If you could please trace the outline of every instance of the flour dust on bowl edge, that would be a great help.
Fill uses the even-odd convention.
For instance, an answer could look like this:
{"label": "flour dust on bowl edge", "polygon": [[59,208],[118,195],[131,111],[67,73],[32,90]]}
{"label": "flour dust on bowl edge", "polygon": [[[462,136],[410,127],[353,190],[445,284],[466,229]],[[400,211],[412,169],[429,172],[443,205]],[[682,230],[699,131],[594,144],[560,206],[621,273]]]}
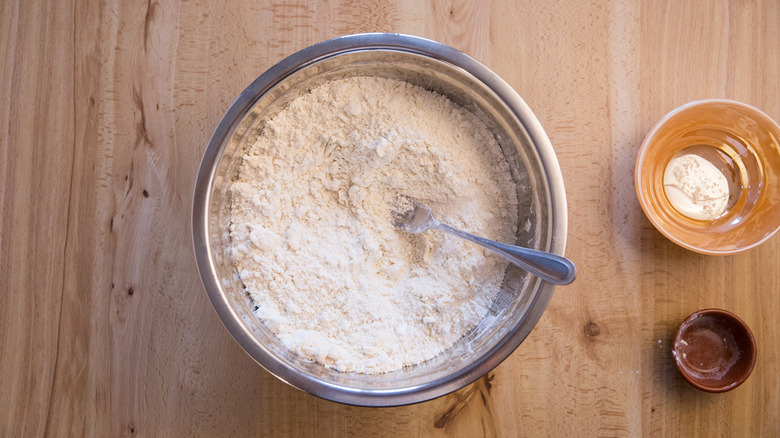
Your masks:
{"label": "flour dust on bowl edge", "polygon": [[253,303],[244,290],[229,253],[230,183],[236,176],[244,152],[261,130],[264,122],[278,113],[295,98],[325,82],[355,76],[375,76],[401,80],[441,94],[480,117],[495,135],[515,180],[520,208],[517,244],[564,255],[567,229],[567,211],[562,175],[549,139],[534,114],[513,89],[488,68],[461,52],[431,40],[398,34],[357,34],[325,41],[297,52],[266,71],[237,98],[218,125],[204,154],[196,183],[193,208],[193,237],[197,263],[204,286],[218,315],[230,333],[246,352],[267,370],[283,381],[299,389],[328,400],[360,406],[396,406],[426,401],[446,394],[468,385],[494,368],[518,347],[539,320],[553,293],[554,285],[540,280],[512,265],[507,268],[501,289],[487,314],[477,326],[452,346],[431,360],[388,373],[376,375],[338,372],[302,358],[287,350],[253,312]]}

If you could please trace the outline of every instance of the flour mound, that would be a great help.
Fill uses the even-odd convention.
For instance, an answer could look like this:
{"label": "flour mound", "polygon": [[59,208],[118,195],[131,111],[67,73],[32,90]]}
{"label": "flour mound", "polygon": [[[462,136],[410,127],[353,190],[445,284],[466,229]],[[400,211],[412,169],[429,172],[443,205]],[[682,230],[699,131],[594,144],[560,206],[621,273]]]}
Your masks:
{"label": "flour mound", "polygon": [[231,255],[248,294],[257,306],[256,314],[290,351],[339,371],[375,374],[387,372],[431,359],[462,337],[484,317],[498,292],[506,265],[505,260],[471,243],[433,230],[417,236],[393,228],[388,207],[402,195],[427,203],[440,220],[491,239],[514,243],[517,220],[517,197],[508,166],[492,133],[477,117],[444,97],[402,81],[373,77],[358,77],[329,82],[298,98],[265,125],[256,142],[248,150],[240,166],[238,179],[231,188]]}

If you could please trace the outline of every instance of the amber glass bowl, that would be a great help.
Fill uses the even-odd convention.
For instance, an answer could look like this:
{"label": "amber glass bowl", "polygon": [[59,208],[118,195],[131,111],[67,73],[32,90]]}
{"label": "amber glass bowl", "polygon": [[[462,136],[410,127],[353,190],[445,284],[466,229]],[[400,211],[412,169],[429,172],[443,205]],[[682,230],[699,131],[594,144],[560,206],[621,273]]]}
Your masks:
{"label": "amber glass bowl", "polygon": [[[649,132],[641,145],[635,168],[635,187],[640,204],[646,215],[656,228],[675,243],[690,250],[705,254],[722,255],[737,253],[751,248],[770,238],[780,227],[780,126],[758,109],[742,103],[726,100],[700,100],[683,105],[663,117]],[[728,208],[721,216],[711,220],[692,219],[678,212],[666,197],[663,181],[665,168],[674,155],[694,152],[713,163],[727,178],[730,188]]]}

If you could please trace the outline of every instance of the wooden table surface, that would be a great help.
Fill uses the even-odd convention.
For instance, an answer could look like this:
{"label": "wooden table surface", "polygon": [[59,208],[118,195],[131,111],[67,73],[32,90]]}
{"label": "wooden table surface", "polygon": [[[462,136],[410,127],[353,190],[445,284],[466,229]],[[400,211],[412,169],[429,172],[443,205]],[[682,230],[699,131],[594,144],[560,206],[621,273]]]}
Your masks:
{"label": "wooden table surface", "polygon": [[[780,236],[738,256],[706,257],[677,247],[655,230],[643,214],[635,196],[632,172],[639,144],[653,123],[676,106],[700,98],[729,98],[749,103],[780,120],[780,5],[775,1],[625,1],[319,1],[13,1],[0,4],[0,146],[0,436],[527,436],[780,436],[780,322]],[[564,175],[569,208],[568,255],[579,265],[579,277],[573,285],[558,288],[547,310],[530,336],[505,362],[476,383],[440,399],[413,406],[383,409],[343,406],[299,392],[266,373],[239,348],[218,319],[199,280],[191,244],[190,211],[196,171],[211,133],[234,98],[267,68],[301,48],[334,36],[365,31],[401,32],[435,39],[472,55],[508,81],[536,113],[554,145]],[[669,348],[676,325],[689,313],[710,306],[734,311],[754,329],[759,351],[754,374],[737,390],[717,395],[698,392],[680,378]]]}

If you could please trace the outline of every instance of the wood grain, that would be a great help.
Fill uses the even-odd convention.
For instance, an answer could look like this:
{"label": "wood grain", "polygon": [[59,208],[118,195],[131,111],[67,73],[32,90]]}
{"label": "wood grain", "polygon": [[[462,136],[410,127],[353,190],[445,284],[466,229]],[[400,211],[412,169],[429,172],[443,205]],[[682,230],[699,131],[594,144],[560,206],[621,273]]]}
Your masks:
{"label": "wood grain", "polygon": [[[635,200],[632,169],[640,141],[655,121],[679,104],[701,98],[731,98],[749,103],[780,120],[780,39],[776,38],[780,7],[775,1],[483,1],[218,1],[208,0],[128,2],[7,1],[0,5],[0,100],[0,322],[0,436],[780,436],[780,379],[773,370],[780,357],[780,330],[775,317],[780,310],[779,237],[741,255],[724,257],[701,256],[675,246],[652,227]],[[370,31],[402,32],[432,38],[469,53],[505,78],[534,110],[551,138],[564,174],[569,206],[569,254],[581,272],[574,285],[559,288],[535,330],[508,360],[474,384],[442,398],[414,406],[383,409],[358,408],[327,402],[292,389],[257,366],[232,340],[212,310],[197,276],[189,230],[192,191],[199,160],[212,131],[234,98],[265,69],[305,46],[339,35]],[[756,333],[759,355],[754,373],[741,388],[717,396],[690,388],[675,371],[669,349],[675,327],[687,314],[704,307],[723,307],[740,315]]]}

